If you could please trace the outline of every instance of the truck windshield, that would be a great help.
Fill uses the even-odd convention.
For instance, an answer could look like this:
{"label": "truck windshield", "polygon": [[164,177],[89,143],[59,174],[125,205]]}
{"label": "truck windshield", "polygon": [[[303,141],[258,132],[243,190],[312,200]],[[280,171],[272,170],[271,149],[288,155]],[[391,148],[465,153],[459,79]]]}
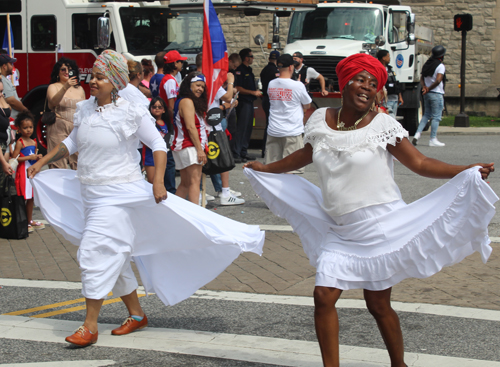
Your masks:
{"label": "truck windshield", "polygon": [[170,10],[166,8],[133,8],[120,8],[120,15],[124,34],[127,45],[128,52],[134,55],[154,55],[160,51],[173,49],[177,50],[181,53],[199,53],[202,49],[203,21],[203,13],[183,13],[174,18],[169,14]]}
{"label": "truck windshield", "polygon": [[373,8],[333,7],[322,7],[313,11],[299,12],[294,13],[291,23],[288,38],[288,43],[292,43],[298,40],[323,39],[344,39],[355,40],[374,43],[376,37],[383,34],[383,14],[379,9]]}

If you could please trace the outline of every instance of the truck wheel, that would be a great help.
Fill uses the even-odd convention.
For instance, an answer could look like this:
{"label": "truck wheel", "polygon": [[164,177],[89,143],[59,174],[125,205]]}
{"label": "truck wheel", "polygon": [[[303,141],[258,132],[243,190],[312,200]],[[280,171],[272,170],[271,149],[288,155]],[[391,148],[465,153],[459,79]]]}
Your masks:
{"label": "truck wheel", "polygon": [[403,115],[403,120],[401,123],[404,128],[408,131],[410,136],[414,136],[418,127],[419,121],[418,116],[419,118],[418,113],[419,109],[417,108],[413,108],[409,109],[402,109]]}

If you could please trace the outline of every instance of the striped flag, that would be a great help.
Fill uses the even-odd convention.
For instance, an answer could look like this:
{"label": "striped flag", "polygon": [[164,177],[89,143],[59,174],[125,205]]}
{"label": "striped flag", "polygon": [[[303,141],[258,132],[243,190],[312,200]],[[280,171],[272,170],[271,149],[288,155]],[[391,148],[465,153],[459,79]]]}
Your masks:
{"label": "striped flag", "polygon": [[227,79],[228,63],[228,55],[227,48],[222,28],[211,0],[204,0],[204,15],[203,38],[203,46],[202,51],[203,57],[202,66],[203,72],[206,78],[206,86],[208,98],[208,105],[212,103],[218,90]]}
{"label": "striped flag", "polygon": [[[6,25],[3,41],[2,47],[5,51],[9,52],[8,33],[8,26]],[[11,45],[12,55],[9,56],[14,57],[14,38],[12,30],[12,24],[10,28],[11,40]]]}

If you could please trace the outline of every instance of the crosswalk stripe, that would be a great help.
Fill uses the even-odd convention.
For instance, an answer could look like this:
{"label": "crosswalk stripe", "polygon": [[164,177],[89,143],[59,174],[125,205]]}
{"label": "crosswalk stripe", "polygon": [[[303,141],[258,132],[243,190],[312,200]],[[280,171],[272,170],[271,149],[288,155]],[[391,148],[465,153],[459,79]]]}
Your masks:
{"label": "crosswalk stripe", "polygon": [[[300,367],[316,367],[321,365],[321,358],[318,342],[266,337],[201,331],[171,329],[161,328],[148,328],[131,334],[118,337],[110,335],[110,331],[117,325],[99,324],[99,339],[96,345],[102,347],[148,350],[227,359],[259,363],[264,363]],[[41,342],[64,343],[64,338],[80,326],[81,322],[73,321],[46,319],[42,321],[22,316],[10,316],[0,315],[0,338]],[[343,367],[390,367],[389,358],[386,350],[371,348],[340,345],[341,363]],[[405,358],[407,364],[414,367],[438,366],[443,367],[500,367],[500,362],[469,359],[407,352]]]}

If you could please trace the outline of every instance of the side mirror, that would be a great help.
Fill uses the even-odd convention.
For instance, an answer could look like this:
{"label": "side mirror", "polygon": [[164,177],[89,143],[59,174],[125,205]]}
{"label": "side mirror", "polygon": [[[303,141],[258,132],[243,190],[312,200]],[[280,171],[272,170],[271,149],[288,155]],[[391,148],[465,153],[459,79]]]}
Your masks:
{"label": "side mirror", "polygon": [[110,25],[109,18],[105,17],[99,17],[97,23],[98,47],[102,49],[106,49],[109,48],[110,44]]}
{"label": "side mirror", "polygon": [[259,34],[255,36],[254,39],[255,44],[261,46],[264,44],[265,40],[265,38],[260,34]]}
{"label": "side mirror", "polygon": [[380,35],[375,38],[375,44],[379,47],[383,46],[384,44],[385,46],[386,41],[384,36]]}
{"label": "side mirror", "polygon": [[407,19],[407,27],[408,33],[415,33],[415,14],[411,13],[409,13]]}
{"label": "side mirror", "polygon": [[408,44],[410,45],[414,45],[416,42],[416,37],[414,33],[409,33],[407,39]]}

